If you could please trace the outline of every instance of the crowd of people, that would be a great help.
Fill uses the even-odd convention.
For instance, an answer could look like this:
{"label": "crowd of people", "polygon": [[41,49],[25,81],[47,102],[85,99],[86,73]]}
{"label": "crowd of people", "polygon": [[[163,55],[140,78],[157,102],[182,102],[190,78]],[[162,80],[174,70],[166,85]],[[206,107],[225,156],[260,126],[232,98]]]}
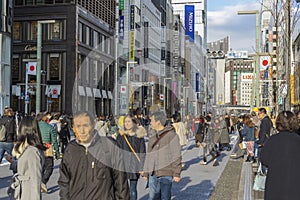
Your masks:
{"label": "crowd of people", "polygon": [[[8,193],[16,199],[41,199],[41,192],[48,193],[47,184],[53,172],[54,159],[61,159],[59,170],[60,174],[58,184],[60,189],[59,193],[60,199],[137,199],[138,195],[137,184],[140,177],[145,179],[149,188],[149,199],[171,199],[172,182],[179,182],[181,178],[181,172],[184,168],[182,157],[183,148],[187,145],[189,137],[195,137],[195,144],[203,153],[199,164],[206,165],[211,162],[214,167],[219,165],[218,159],[222,151],[231,151],[230,134],[237,132],[239,136],[239,143],[245,143],[246,149],[235,148],[233,154],[235,158],[246,156],[245,162],[257,162],[262,164],[262,171],[267,175],[265,199],[294,199],[300,192],[293,186],[300,177],[297,167],[300,137],[299,123],[300,119],[300,113],[296,114],[289,111],[285,111],[278,114],[277,118],[269,117],[265,108],[260,108],[258,112],[254,112],[240,116],[237,120],[231,116],[229,112],[223,115],[215,115],[211,111],[205,116],[186,116],[182,119],[180,113],[176,113],[168,118],[163,111],[156,110],[145,116],[138,110],[132,114],[121,116],[117,119],[111,116],[104,116],[94,117],[90,112],[78,112],[72,117],[63,114],[43,112],[21,117],[10,108],[5,108],[4,114],[0,120],[0,125],[5,127],[5,139],[0,142],[0,163],[6,152],[6,160],[11,163],[10,169],[15,173]],[[283,179],[279,178],[282,174],[286,175]],[[147,145],[145,138],[149,139]]]}

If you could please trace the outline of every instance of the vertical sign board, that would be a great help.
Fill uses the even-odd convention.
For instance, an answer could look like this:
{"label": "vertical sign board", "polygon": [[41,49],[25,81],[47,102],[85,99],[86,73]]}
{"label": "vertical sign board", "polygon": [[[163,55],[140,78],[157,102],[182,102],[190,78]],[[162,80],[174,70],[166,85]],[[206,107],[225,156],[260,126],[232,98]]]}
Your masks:
{"label": "vertical sign board", "polygon": [[194,5],[185,5],[185,23],[186,35],[190,36],[190,41],[193,42],[194,40],[194,21],[195,23],[194,18],[195,20],[194,13]]}
{"label": "vertical sign board", "polygon": [[133,31],[134,29],[135,18],[134,13],[134,8],[135,6],[134,5],[130,5],[130,31]]}
{"label": "vertical sign board", "polygon": [[148,29],[149,24],[148,22],[144,22],[144,57],[147,58],[148,58],[149,54],[148,53],[148,44],[149,40],[148,35],[149,34]]}
{"label": "vertical sign board", "polygon": [[134,31],[130,31],[130,44],[129,55],[129,59],[130,61],[134,61],[134,50],[135,43],[134,39],[135,41],[134,35]]}
{"label": "vertical sign board", "polygon": [[120,0],[120,3],[119,10],[124,10],[124,0]]}
{"label": "vertical sign board", "polygon": [[134,5],[130,5],[130,33],[129,38],[130,36],[129,41],[129,59],[130,61],[134,61],[134,49],[135,45],[134,30],[135,17],[134,16]]}
{"label": "vertical sign board", "polygon": [[198,94],[199,90],[199,73],[196,73],[196,77],[194,78],[196,78],[195,82],[196,80],[195,87],[196,85],[195,90],[197,97],[198,100],[199,98]]}
{"label": "vertical sign board", "polygon": [[119,38],[120,40],[124,40],[124,16],[120,16],[120,22],[119,27],[120,25],[119,30]]}

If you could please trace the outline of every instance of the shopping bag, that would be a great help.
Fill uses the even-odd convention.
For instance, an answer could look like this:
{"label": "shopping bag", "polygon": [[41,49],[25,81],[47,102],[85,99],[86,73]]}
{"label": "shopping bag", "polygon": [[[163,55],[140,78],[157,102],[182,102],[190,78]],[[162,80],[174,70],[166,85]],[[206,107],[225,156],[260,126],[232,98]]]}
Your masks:
{"label": "shopping bag", "polygon": [[257,173],[255,177],[253,188],[253,190],[258,191],[263,191],[265,190],[266,176],[267,175],[262,172],[262,165],[259,161],[259,165]]}
{"label": "shopping bag", "polygon": [[264,191],[265,189],[266,175],[259,173],[257,173],[257,175],[255,177],[253,188],[253,190],[258,191]]}

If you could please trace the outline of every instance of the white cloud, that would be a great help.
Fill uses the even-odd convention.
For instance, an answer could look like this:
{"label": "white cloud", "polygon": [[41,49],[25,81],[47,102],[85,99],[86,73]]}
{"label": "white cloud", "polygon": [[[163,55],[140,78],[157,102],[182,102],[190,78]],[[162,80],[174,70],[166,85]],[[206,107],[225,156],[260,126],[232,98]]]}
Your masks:
{"label": "white cloud", "polygon": [[249,10],[253,10],[260,9],[260,5],[257,3],[250,3],[246,4],[243,1],[243,4],[239,4],[232,6],[225,6],[222,10],[216,11],[208,11],[208,42],[212,42],[223,38],[229,35],[230,39],[230,47],[234,50],[247,50],[250,52],[254,52],[255,48],[255,15],[237,15],[237,11]]}

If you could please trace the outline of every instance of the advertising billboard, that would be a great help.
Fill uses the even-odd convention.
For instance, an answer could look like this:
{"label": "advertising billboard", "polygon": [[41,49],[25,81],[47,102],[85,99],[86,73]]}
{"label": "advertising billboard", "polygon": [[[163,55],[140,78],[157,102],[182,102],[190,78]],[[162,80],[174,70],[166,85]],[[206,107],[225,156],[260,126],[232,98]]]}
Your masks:
{"label": "advertising billboard", "polygon": [[194,5],[185,5],[185,26],[186,32],[185,30],[186,35],[190,36],[190,41],[194,41],[194,34],[195,22],[195,18],[194,13],[195,15],[194,9]]}

